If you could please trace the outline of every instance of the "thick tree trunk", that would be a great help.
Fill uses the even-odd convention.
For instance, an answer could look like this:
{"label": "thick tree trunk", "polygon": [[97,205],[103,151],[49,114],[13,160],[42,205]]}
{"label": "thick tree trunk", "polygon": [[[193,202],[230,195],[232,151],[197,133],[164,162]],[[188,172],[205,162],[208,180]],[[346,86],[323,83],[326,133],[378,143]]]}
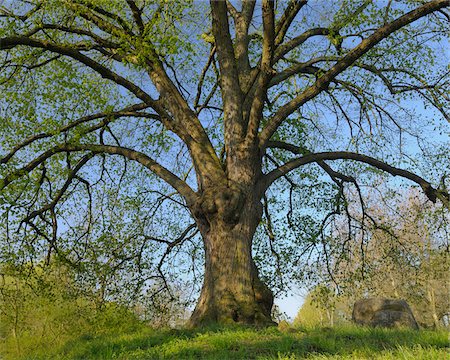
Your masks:
{"label": "thick tree trunk", "polygon": [[257,269],[252,258],[251,250],[253,237],[257,226],[261,218],[262,207],[260,202],[236,188],[216,188],[204,197],[200,217],[198,211],[196,217],[203,237],[205,252],[205,270],[204,281],[200,297],[190,320],[191,326],[207,325],[211,323],[228,324],[235,323],[261,325],[275,324],[271,319],[271,311],[273,303],[273,294],[259,278]]}

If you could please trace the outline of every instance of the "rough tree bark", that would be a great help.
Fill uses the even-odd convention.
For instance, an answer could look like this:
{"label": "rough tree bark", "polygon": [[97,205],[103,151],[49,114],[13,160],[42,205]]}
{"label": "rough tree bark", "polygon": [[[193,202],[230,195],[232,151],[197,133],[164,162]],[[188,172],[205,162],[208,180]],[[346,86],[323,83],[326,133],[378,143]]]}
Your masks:
{"label": "rough tree bark", "polygon": [[214,186],[204,189],[198,200],[192,207],[192,212],[203,239],[205,255],[205,265],[204,282],[199,300],[190,320],[190,324],[194,326],[211,323],[237,323],[266,325],[273,324],[271,317],[271,311],[273,304],[273,296],[271,291],[259,278],[257,268],[252,257],[252,242],[256,229],[262,218],[263,208],[261,202],[262,191],[259,182],[262,177],[261,160],[255,151],[248,151],[244,146],[234,148],[235,155],[229,157],[226,178]]}
{"label": "rough tree bark", "polygon": [[[213,208],[205,209],[203,213],[197,213],[199,227],[203,238],[205,253],[205,265],[204,282],[199,300],[190,321],[192,325],[211,323],[225,323],[270,324],[273,301],[273,294],[259,278],[257,269],[252,258],[252,242],[255,230],[260,221],[262,213],[262,206],[258,199],[251,193],[244,194],[236,185],[225,188],[218,188],[211,195]],[[204,215],[209,219],[207,225],[203,220]]]}

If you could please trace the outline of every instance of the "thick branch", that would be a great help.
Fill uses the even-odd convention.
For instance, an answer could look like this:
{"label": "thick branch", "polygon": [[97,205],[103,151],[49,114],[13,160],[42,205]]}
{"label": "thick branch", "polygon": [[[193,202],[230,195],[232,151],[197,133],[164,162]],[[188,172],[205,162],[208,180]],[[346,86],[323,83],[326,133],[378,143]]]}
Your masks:
{"label": "thick branch", "polygon": [[450,199],[449,194],[442,190],[435,189],[429,182],[417,175],[406,170],[394,167],[374,158],[364,155],[356,153],[341,151],[336,152],[328,152],[308,154],[300,158],[292,160],[281,166],[277,169],[273,170],[264,176],[261,181],[261,188],[263,192],[277,179],[283,176],[293,170],[307,164],[328,160],[343,160],[347,159],[365,163],[384,171],[394,176],[400,176],[416,183],[421,187],[429,199],[434,203],[438,197],[445,205]]}
{"label": "thick branch", "polygon": [[136,161],[147,168],[179,192],[180,195],[184,197],[188,205],[195,203],[197,196],[193,190],[181,179],[164,167],[148,156],[138,151],[123,147],[107,145],[87,144],[60,144],[46,151],[23,167],[8,175],[4,178],[0,180],[0,191],[12,182],[24,176],[29,173],[49,158],[58,153],[65,152],[88,151],[95,153],[104,153],[123,156],[130,160]]}
{"label": "thick branch", "polygon": [[[91,58],[68,46],[54,43],[45,40],[35,39],[24,36],[13,36],[0,39],[0,50],[9,49],[21,45],[39,48],[67,56],[82,63],[92,69],[104,78],[111,80],[127,89],[157,112],[161,117],[161,121],[168,130],[172,131],[182,139],[189,149],[197,168],[204,175],[207,171],[207,167],[218,170],[213,176],[222,176],[220,162],[208,137],[196,115],[189,107],[167,75],[156,54],[154,59],[148,61],[149,73],[160,94],[161,100],[155,100],[138,86]],[[170,111],[171,115],[167,113],[166,108]]]}
{"label": "thick branch", "polygon": [[253,14],[256,2],[255,0],[247,0],[242,2],[242,9],[241,13],[237,13],[234,17],[235,25],[236,29],[235,50],[239,74],[241,83],[246,80],[248,74],[250,70],[250,64],[248,54],[248,50],[249,38],[248,33],[250,24]]}
{"label": "thick branch", "polygon": [[320,62],[332,61],[336,59],[328,57],[318,57],[310,60],[306,62],[300,62],[293,65],[276,74],[270,82],[269,87],[272,87],[284,81],[290,77],[294,75],[301,74],[309,74],[317,76],[322,70],[322,69],[318,67],[313,65]]}
{"label": "thick branch", "polygon": [[390,23],[378,29],[370,36],[349,52],[330,69],[317,79],[315,83],[295,98],[280,108],[274,116],[269,121],[267,125],[263,130],[260,136],[260,144],[262,148],[275,132],[283,121],[298,108],[315,97],[321,92],[328,87],[329,83],[338,75],[344,71],[371,49],[381,41],[394,32],[416,20],[442,8],[450,5],[450,0],[436,0],[425,4],[418,8],[409,12]]}
{"label": "thick branch", "polygon": [[257,80],[257,87],[253,99],[249,117],[249,122],[247,132],[248,140],[253,143],[253,141],[257,138],[259,126],[264,106],[265,99],[267,95],[267,89],[269,82],[273,75],[272,63],[275,43],[275,24],[274,3],[270,0],[264,0],[262,6],[263,28],[263,46],[261,59],[259,76]]}
{"label": "thick branch", "polygon": [[282,16],[278,22],[276,27],[275,34],[276,32],[275,44],[276,46],[282,43],[287,32],[292,22],[300,10],[307,2],[307,0],[290,0]]}
{"label": "thick branch", "polygon": [[208,181],[222,178],[223,172],[220,161],[204,128],[196,114],[190,107],[170,78],[167,74],[162,63],[155,54],[154,59],[147,59],[149,76],[156,87],[160,95],[160,101],[163,102],[164,106],[173,116],[174,121],[169,124],[173,127],[167,127],[176,133],[183,141],[189,150],[199,177],[203,179],[198,187],[209,186]]}
{"label": "thick branch", "polygon": [[[280,141],[270,141],[267,145],[268,148],[274,148],[286,150],[294,154],[299,155],[307,155],[312,153],[308,149],[291,144]],[[324,171],[328,173],[332,180],[336,182],[336,178],[346,182],[356,183],[356,180],[352,177],[341,173],[336,171],[323,161],[318,161],[317,163]]]}
{"label": "thick branch", "polygon": [[275,53],[274,62],[276,62],[279,60],[290,51],[304,43],[305,41],[314,36],[320,36],[318,35],[324,36],[328,35],[331,31],[327,28],[314,28],[306,31],[298,36],[279,46],[278,47]]}
{"label": "thick branch", "polygon": [[134,0],[126,0],[132,12],[133,16],[134,19],[138,27],[140,33],[143,33],[144,31],[144,24],[142,18],[142,12],[137,6]]}
{"label": "thick branch", "polygon": [[[220,163],[208,138],[205,132],[193,111],[191,111],[164,71],[162,65],[159,61],[155,60],[154,64],[150,64],[153,68],[152,75],[152,79],[160,92],[165,104],[177,118],[177,121],[173,121],[159,100],[155,100],[138,86],[87,56],[78,51],[65,46],[51,43],[47,41],[28,38],[24,36],[14,36],[0,39],[0,50],[7,49],[20,45],[40,48],[68,56],[84,64],[100,74],[103,78],[107,78],[124,87],[155,110],[161,117],[161,121],[168,130],[172,131],[180,137],[191,150],[192,155],[197,164],[206,162],[213,164],[215,168],[220,169]],[[205,155],[209,157],[207,161]]]}
{"label": "thick branch", "polygon": [[[110,12],[106,10],[95,4],[95,2],[91,2],[83,0],[72,0],[72,4],[70,4],[75,10],[79,12],[81,16],[87,20],[92,22],[104,31],[120,38],[123,34],[134,35],[128,23],[118,15]],[[95,14],[94,12],[112,20],[116,21],[121,27],[113,25],[111,21],[107,21],[103,18]],[[86,9],[90,9],[87,12]]]}
{"label": "thick branch", "polygon": [[32,39],[25,36],[10,36],[12,37],[0,38],[0,50],[9,49],[21,45],[44,49],[56,53],[67,56],[84,64],[102,76],[102,77],[113,81],[117,84],[122,86],[153,108],[160,114],[163,116],[164,112],[160,105],[138,86],[87,56],[78,51],[66,46],[61,45],[42,40]]}
{"label": "thick branch", "polygon": [[244,133],[242,107],[242,95],[239,83],[239,77],[235,59],[235,55],[231,38],[229,27],[226,2],[211,0],[212,22],[212,27],[220,70],[220,82],[223,104],[224,114],[225,142],[226,152],[230,155],[235,148],[238,141],[242,139]]}
{"label": "thick branch", "polygon": [[6,163],[20,150],[34,142],[41,139],[47,138],[66,132],[75,127],[84,123],[101,118],[107,117],[114,118],[119,118],[125,116],[140,116],[147,117],[158,118],[158,116],[153,114],[141,113],[135,112],[138,110],[142,110],[149,107],[148,105],[143,103],[139,104],[132,105],[121,110],[113,112],[103,112],[90,115],[80,118],[56,130],[49,132],[45,132],[36,134],[29,137],[20,143],[15,146],[9,153],[2,158],[0,158],[0,164]]}

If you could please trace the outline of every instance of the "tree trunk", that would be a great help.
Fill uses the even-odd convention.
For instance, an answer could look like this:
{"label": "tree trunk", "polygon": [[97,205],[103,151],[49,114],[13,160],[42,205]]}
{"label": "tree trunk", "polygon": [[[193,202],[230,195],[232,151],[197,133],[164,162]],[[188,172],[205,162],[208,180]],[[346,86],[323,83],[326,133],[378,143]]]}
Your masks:
{"label": "tree trunk", "polygon": [[427,291],[428,299],[430,306],[431,309],[430,310],[432,315],[433,323],[434,328],[437,329],[440,327],[439,316],[438,318],[436,307],[436,299],[434,289],[429,287]]}
{"label": "tree trunk", "polygon": [[262,214],[262,206],[259,199],[252,198],[252,194],[246,194],[237,186],[225,186],[204,192],[202,202],[199,206],[199,211],[194,215],[203,237],[205,253],[205,268],[204,281],[200,297],[190,320],[190,326],[204,325],[212,323],[227,324],[238,323],[242,324],[263,325],[275,324],[271,319],[271,311],[273,303],[273,294],[259,278],[257,269],[253,260],[251,251],[253,237]]}

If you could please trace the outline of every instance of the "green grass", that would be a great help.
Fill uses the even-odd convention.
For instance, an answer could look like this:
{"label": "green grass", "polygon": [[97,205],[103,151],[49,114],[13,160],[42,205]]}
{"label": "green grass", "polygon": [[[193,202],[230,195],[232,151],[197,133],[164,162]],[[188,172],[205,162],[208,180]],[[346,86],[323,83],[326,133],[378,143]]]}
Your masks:
{"label": "green grass", "polygon": [[127,329],[122,329],[120,333],[104,331],[96,334],[83,334],[50,351],[41,351],[20,357],[20,359],[54,359],[58,360],[93,359],[118,359],[122,360],[145,359],[253,359],[263,360],[274,359],[282,360],[307,359],[432,359],[440,360],[450,359],[448,333],[445,331],[372,329],[356,327],[290,329],[283,332],[276,328],[259,329],[247,328],[228,328],[193,330],[155,330],[144,326],[134,327]]}

